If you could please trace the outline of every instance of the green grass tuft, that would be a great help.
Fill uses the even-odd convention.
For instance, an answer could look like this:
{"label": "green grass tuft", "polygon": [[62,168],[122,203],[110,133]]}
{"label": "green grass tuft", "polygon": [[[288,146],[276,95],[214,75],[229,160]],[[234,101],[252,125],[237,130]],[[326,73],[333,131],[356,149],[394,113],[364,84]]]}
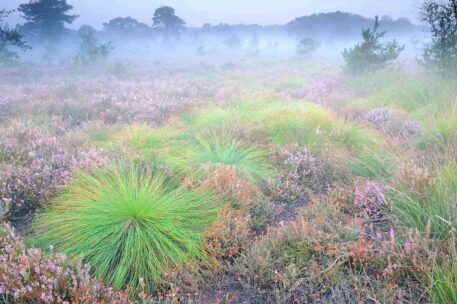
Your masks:
{"label": "green grass tuft", "polygon": [[135,166],[117,166],[109,169],[99,169],[91,173],[80,173],[72,184],[70,184],[64,193],[53,201],[50,207],[37,217],[33,224],[35,234],[30,241],[36,246],[47,249],[52,243],[57,250],[72,256],[82,256],[84,262],[88,263],[97,277],[116,289],[121,289],[129,285],[135,292],[140,289],[140,277],[145,280],[147,291],[153,291],[161,282],[164,273],[191,260],[205,257],[203,250],[202,234],[217,215],[210,194],[186,190],[182,187],[174,185],[158,174],[152,174]]}
{"label": "green grass tuft", "polygon": [[405,189],[398,189],[390,192],[386,197],[391,204],[394,210],[394,214],[398,219],[400,224],[407,227],[416,228],[425,234],[429,220],[430,222],[430,232],[432,237],[440,239],[447,237],[449,233],[457,228],[457,207],[456,203],[457,195],[457,163],[452,161],[439,169],[434,180],[432,185],[427,188],[421,193],[412,192]]}
{"label": "green grass tuft", "polygon": [[175,160],[175,164],[195,173],[201,173],[201,170],[208,166],[213,167],[220,164],[229,166],[239,171],[256,180],[260,180],[268,177],[273,174],[272,167],[270,163],[270,156],[268,152],[263,150],[259,150],[244,143],[235,135],[226,130],[221,130],[217,131],[212,129],[201,133],[196,137],[195,141],[183,155]]}

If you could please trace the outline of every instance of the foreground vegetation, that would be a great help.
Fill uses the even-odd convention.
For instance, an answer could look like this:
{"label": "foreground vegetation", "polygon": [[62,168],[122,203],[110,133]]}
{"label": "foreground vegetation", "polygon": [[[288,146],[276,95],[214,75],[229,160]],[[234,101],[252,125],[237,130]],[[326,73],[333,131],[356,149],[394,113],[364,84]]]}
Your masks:
{"label": "foreground vegetation", "polygon": [[[333,68],[331,72],[303,60],[290,59],[277,62],[254,60],[229,65],[215,61],[206,65],[191,63],[145,67],[123,64],[123,69],[114,73],[110,64],[89,71],[38,67],[25,69],[7,68],[0,71],[0,148],[0,198],[4,223],[1,233],[0,291],[4,302],[175,303],[452,303],[457,301],[456,255],[457,143],[457,82],[396,66],[363,76],[346,76]],[[40,75],[32,85],[25,84],[32,75]]]}

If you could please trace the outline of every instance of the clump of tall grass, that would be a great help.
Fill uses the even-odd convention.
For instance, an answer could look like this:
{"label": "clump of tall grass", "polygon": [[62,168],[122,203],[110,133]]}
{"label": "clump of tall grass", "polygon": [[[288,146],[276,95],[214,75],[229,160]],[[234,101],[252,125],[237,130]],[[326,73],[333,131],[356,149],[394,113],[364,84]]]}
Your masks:
{"label": "clump of tall grass", "polygon": [[204,111],[200,111],[186,115],[183,115],[184,120],[188,122],[194,129],[199,130],[229,123],[232,123],[236,121],[236,117],[229,112],[228,110],[217,107],[218,108],[209,109]]}
{"label": "clump of tall grass", "polygon": [[127,144],[135,148],[143,151],[148,150],[157,149],[169,144],[180,137],[182,134],[181,130],[170,127],[153,128],[145,124],[133,124],[121,132],[120,137],[126,140]]}
{"label": "clump of tall grass", "polygon": [[390,191],[386,196],[387,199],[393,207],[394,215],[398,220],[400,224],[417,229],[425,234],[429,221],[431,237],[440,239],[444,238],[457,227],[457,164],[455,161],[451,161],[438,169],[432,183],[420,191],[410,191],[407,189],[399,189]]}
{"label": "clump of tall grass", "polygon": [[430,119],[429,119],[427,124],[428,126],[424,131],[419,140],[418,144],[419,148],[425,149],[430,148],[440,151],[444,152],[457,146],[457,105],[454,105],[453,108],[446,113],[441,113]]}
{"label": "clump of tall grass", "polygon": [[183,156],[175,159],[175,164],[187,170],[194,171],[194,173],[199,173],[207,167],[214,168],[218,165],[226,165],[242,173],[255,180],[259,180],[267,178],[273,173],[269,158],[270,156],[268,152],[246,144],[239,139],[236,135],[225,129],[221,130],[211,129],[200,133],[195,139]]}
{"label": "clump of tall grass", "polygon": [[431,266],[431,269],[426,273],[430,286],[430,301],[433,303],[457,303],[457,253],[455,241],[455,236],[451,238],[447,248],[448,253],[445,257],[435,258]]}
{"label": "clump of tall grass", "polygon": [[185,134],[184,130],[168,126],[157,128],[153,128],[145,124],[133,124],[122,131],[119,135],[120,140],[126,144],[129,147],[140,153],[141,158],[147,161],[153,162],[157,164],[168,164],[168,159],[171,154],[175,154],[180,149],[179,145]]}
{"label": "clump of tall grass", "polygon": [[204,259],[202,234],[212,223],[217,213],[210,194],[188,190],[167,180],[158,173],[149,172],[133,165],[94,170],[92,173],[80,173],[73,183],[69,185],[65,192],[53,201],[49,208],[37,217],[33,225],[34,235],[30,242],[42,248],[48,248],[51,243],[56,249],[71,256],[82,256],[84,262],[90,265],[96,277],[100,278],[115,289],[121,289],[129,285],[134,292],[141,289],[140,279],[144,280],[147,291],[153,291],[161,282],[165,273],[194,259]]}

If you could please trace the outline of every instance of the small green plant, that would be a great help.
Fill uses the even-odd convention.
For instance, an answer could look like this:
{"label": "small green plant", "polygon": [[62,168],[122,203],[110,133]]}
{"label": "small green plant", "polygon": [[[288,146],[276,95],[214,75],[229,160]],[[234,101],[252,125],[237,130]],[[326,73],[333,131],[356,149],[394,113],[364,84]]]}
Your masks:
{"label": "small green plant", "polygon": [[348,73],[353,74],[375,71],[384,68],[390,62],[397,59],[404,49],[404,46],[400,46],[396,40],[391,41],[386,44],[382,44],[379,40],[385,36],[386,32],[379,32],[379,28],[380,24],[378,15],[375,19],[374,29],[367,28],[362,31],[363,42],[359,43],[350,49],[345,49],[342,55],[346,63],[345,69]]}
{"label": "small green plant", "polygon": [[41,248],[48,248],[51,243],[56,249],[71,256],[81,256],[86,263],[90,265],[95,275],[114,288],[121,289],[129,285],[134,292],[141,289],[140,279],[144,280],[147,291],[154,291],[161,282],[165,273],[194,259],[204,259],[202,235],[206,228],[212,224],[217,212],[210,194],[188,190],[167,180],[160,175],[132,165],[95,170],[91,173],[80,173],[64,193],[53,201],[50,207],[37,217],[33,225],[35,234],[31,242]]}

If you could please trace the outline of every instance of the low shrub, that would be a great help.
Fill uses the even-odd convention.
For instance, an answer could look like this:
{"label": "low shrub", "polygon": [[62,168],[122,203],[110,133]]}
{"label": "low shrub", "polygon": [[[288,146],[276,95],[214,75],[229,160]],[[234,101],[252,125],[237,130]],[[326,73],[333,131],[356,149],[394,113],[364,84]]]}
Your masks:
{"label": "low shrub", "polygon": [[297,200],[302,201],[308,199],[313,194],[325,193],[332,187],[335,181],[335,175],[331,166],[313,155],[305,148],[301,148],[294,147],[291,149],[282,149],[277,159],[279,171],[279,175],[274,184],[274,195],[283,201],[290,203],[296,202]]}
{"label": "low shrub", "polygon": [[[90,268],[79,261],[69,259],[66,255],[54,252],[51,247],[51,252],[47,253],[35,248],[27,248],[23,242],[8,225],[3,224],[0,228],[0,272],[0,302],[5,303],[89,303],[100,304],[104,303],[123,304],[137,303],[148,304],[191,303],[191,297],[178,294],[178,288],[171,290],[163,295],[151,296],[142,291],[133,295],[129,288],[117,292],[92,277]],[[140,278],[140,285],[144,288],[144,281]]]}
{"label": "low shrub", "polygon": [[24,219],[29,219],[31,215],[58,192],[71,178],[75,170],[81,169],[104,164],[108,162],[108,158],[102,151],[93,149],[85,151],[81,151],[63,138],[56,135],[44,126],[39,127],[30,122],[23,122],[13,121],[10,126],[3,129],[0,138],[0,203],[6,208],[5,213],[6,219],[17,223],[24,222]]}

